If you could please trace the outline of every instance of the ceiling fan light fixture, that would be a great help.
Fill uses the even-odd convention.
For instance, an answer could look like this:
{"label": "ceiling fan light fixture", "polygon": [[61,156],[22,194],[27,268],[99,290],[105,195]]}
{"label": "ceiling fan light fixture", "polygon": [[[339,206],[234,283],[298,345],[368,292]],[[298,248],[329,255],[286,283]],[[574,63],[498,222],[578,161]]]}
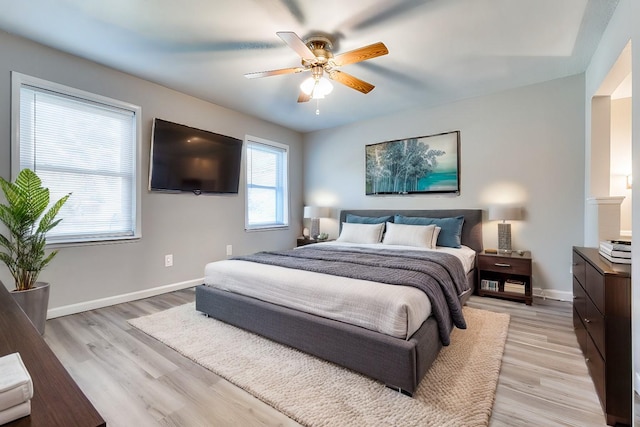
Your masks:
{"label": "ceiling fan light fixture", "polygon": [[300,84],[300,90],[304,93],[310,96],[313,91],[315,84],[315,79],[312,77],[310,77],[306,79]]}
{"label": "ceiling fan light fixture", "polygon": [[295,67],[245,74],[245,77],[251,79],[255,78],[297,73],[310,71],[312,75],[300,85],[300,90],[297,103],[307,102],[311,99],[322,99],[332,91],[333,85],[322,75],[328,72],[331,79],[350,88],[365,94],[369,93],[376,86],[336,69],[342,66],[357,63],[388,54],[388,48],[381,42],[376,43],[336,55],[332,52],[333,44],[330,38],[320,35],[308,37],[306,41],[301,39],[298,35],[290,31],[276,33],[289,47],[297,53],[301,60],[301,67]]}
{"label": "ceiling fan light fixture", "polygon": [[310,77],[304,80],[300,86],[301,91],[307,95],[309,95],[314,99],[321,99],[328,95],[333,90],[333,86],[327,78],[323,77],[318,78]]}

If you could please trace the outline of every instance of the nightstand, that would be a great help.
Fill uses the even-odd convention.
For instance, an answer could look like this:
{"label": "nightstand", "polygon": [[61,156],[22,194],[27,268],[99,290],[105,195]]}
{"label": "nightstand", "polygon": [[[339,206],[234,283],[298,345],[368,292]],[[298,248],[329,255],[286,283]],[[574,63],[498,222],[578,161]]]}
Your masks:
{"label": "nightstand", "polygon": [[323,242],[332,241],[335,239],[316,240],[307,238],[306,238],[298,238],[297,241],[297,247]]}
{"label": "nightstand", "polygon": [[496,254],[478,253],[477,258],[478,284],[477,293],[481,296],[491,296],[518,301],[523,301],[528,305],[532,305],[532,288],[531,284],[532,264],[531,252],[525,251],[520,255],[516,252],[509,254],[500,253]]}

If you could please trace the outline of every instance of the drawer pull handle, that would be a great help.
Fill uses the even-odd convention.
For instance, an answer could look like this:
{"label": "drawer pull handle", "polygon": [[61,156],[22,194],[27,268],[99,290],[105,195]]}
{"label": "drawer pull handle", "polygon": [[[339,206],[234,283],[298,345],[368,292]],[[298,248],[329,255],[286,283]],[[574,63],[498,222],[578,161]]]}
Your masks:
{"label": "drawer pull handle", "polygon": [[588,319],[586,318],[584,319],[585,323],[590,323],[592,322]]}
{"label": "drawer pull handle", "polygon": [[588,362],[586,363],[590,362],[590,359],[589,358],[585,358],[585,362]]}
{"label": "drawer pull handle", "polygon": [[506,263],[495,263],[494,265],[498,267],[504,267],[508,268],[512,266],[511,265]]}

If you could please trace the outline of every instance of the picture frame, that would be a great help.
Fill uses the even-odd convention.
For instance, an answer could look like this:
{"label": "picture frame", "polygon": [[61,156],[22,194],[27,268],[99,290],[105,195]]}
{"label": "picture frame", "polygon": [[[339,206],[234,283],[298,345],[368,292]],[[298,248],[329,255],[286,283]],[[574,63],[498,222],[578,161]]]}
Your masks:
{"label": "picture frame", "polygon": [[443,194],[460,194],[460,131],[452,131],[444,133],[389,141],[365,145],[365,195],[376,195]]}

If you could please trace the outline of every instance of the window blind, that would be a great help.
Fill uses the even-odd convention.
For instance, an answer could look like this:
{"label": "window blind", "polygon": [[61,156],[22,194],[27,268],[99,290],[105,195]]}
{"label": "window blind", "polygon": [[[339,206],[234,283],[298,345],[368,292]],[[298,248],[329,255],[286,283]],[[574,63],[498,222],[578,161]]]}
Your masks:
{"label": "window blind", "polygon": [[19,157],[20,169],[29,168],[34,170],[50,190],[51,204],[68,193],[73,193],[59,213],[60,224],[48,233],[47,238],[50,243],[112,240],[135,237],[138,233],[136,212],[137,194],[136,170],[137,158],[137,111],[22,83],[20,87],[19,124]]}

